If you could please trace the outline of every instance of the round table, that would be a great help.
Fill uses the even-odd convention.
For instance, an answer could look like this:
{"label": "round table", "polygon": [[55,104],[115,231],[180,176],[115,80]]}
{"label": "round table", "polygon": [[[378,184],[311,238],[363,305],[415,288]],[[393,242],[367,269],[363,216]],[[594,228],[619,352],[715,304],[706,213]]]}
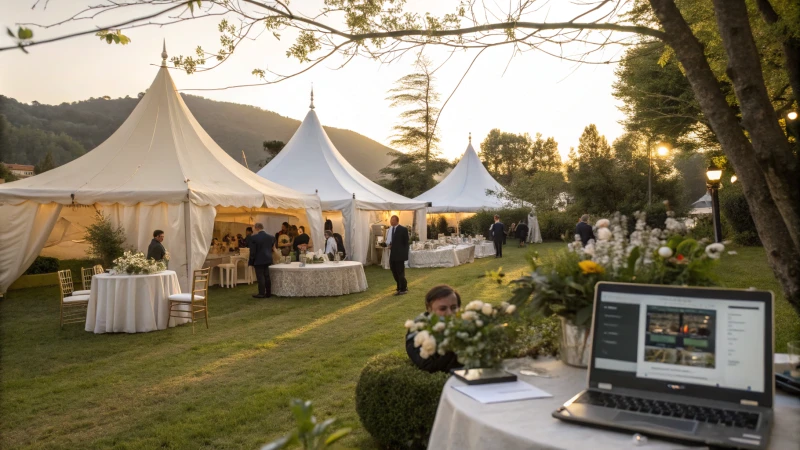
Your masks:
{"label": "round table", "polygon": [[[586,387],[587,370],[568,366],[555,359],[535,360],[524,358],[506,361],[506,370],[516,374],[519,380],[529,383],[549,393],[554,397],[505,403],[483,404],[455,390],[452,386],[460,386],[465,384],[452,376],[447,382],[441,396],[428,448],[435,449],[502,449],[506,450],[525,449],[598,449],[617,450],[630,448],[656,450],[696,448],[650,438],[644,446],[636,446],[632,440],[633,433],[610,431],[563,422],[552,417],[551,413]],[[768,449],[797,450],[797,426],[800,421],[800,401],[777,390],[775,400],[775,420]],[[519,370],[532,367],[544,369],[552,378],[520,375]]]}
{"label": "round table", "polygon": [[492,256],[495,256],[496,252],[494,247],[494,243],[491,241],[484,241],[475,244],[475,258],[484,258]]}
{"label": "round table", "polygon": [[119,332],[132,333],[162,330],[177,324],[188,322],[188,319],[173,319],[168,322],[168,296],[181,292],[176,271],[167,270],[156,274],[146,275],[122,275],[100,274],[93,276],[85,326],[85,330],[96,333]]}
{"label": "round table", "polygon": [[289,264],[274,264],[269,267],[272,295],[283,297],[305,297],[336,296],[365,291],[368,286],[362,263],[354,261],[343,261],[339,262],[328,262],[317,264],[307,264],[301,268],[299,262],[293,262]]}

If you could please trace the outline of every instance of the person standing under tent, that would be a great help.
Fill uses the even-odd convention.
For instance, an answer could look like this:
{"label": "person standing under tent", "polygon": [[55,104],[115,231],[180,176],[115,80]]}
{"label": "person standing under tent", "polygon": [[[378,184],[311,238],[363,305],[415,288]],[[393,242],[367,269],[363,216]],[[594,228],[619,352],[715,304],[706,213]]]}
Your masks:
{"label": "person standing under tent", "polygon": [[505,238],[505,228],[498,215],[494,215],[494,224],[491,226],[490,231],[491,237],[493,241],[496,253],[495,258],[502,258],[502,249]]}
{"label": "person standing under tent", "polygon": [[325,245],[325,252],[328,256],[330,261],[334,261],[334,256],[338,251],[338,246],[336,241],[331,230],[325,230],[324,234],[326,242]]}
{"label": "person standing under tent", "polygon": [[293,242],[294,259],[295,261],[299,260],[299,256],[301,251],[307,251],[310,242],[310,238],[305,232],[305,226],[298,226],[298,234],[295,238]]}
{"label": "person standing under tent", "polygon": [[275,241],[277,242],[279,241],[279,237],[282,235],[288,234],[289,227],[289,223],[287,222],[283,222],[282,225],[281,230],[275,234]]}
{"label": "person standing under tent", "polygon": [[393,215],[390,220],[390,227],[387,233],[387,248],[390,249],[389,262],[390,268],[396,283],[397,290],[394,295],[404,295],[408,293],[407,285],[407,281],[405,277],[405,263],[408,259],[409,253],[409,234],[407,229],[399,224],[399,216]]}
{"label": "person standing under tent", "polygon": [[269,267],[273,261],[273,253],[275,246],[275,239],[264,231],[264,226],[260,223],[256,223],[254,226],[256,233],[250,237],[250,246],[249,265],[254,267],[258,283],[258,294],[252,296],[255,298],[271,298],[271,283],[269,271]]}
{"label": "person standing under tent", "polygon": [[153,259],[157,261],[161,261],[165,259],[166,250],[162,243],[165,237],[164,231],[160,230],[155,230],[153,233],[153,238],[148,248],[146,259]]}

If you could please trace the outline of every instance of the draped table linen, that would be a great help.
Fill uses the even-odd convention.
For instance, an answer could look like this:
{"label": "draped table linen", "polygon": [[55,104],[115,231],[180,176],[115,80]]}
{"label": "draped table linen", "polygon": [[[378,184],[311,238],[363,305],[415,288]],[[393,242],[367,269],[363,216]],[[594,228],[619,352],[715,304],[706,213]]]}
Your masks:
{"label": "draped table linen", "polygon": [[484,258],[492,256],[495,256],[496,252],[492,241],[482,241],[482,242],[475,244],[475,258]]}
{"label": "draped table linen", "polygon": [[[507,370],[517,375],[519,379],[549,393],[554,397],[503,403],[483,404],[455,390],[454,386],[466,385],[454,377],[450,378],[442,391],[428,448],[440,450],[502,449],[506,450],[549,449],[570,449],[615,450],[641,448],[636,446],[632,439],[634,433],[609,431],[563,422],[550,416],[552,412],[586,387],[587,370],[568,366],[555,359],[535,360],[524,358],[506,361],[504,365]],[[797,400],[777,391],[775,399],[775,419],[769,449],[797,449],[797,425],[800,421],[800,404]],[[649,450],[685,449],[694,448],[650,438],[645,446]],[[551,378],[521,375],[519,370],[532,367],[546,371]]]}
{"label": "draped table linen", "polygon": [[307,264],[301,268],[299,262],[293,262],[289,264],[274,264],[270,266],[271,294],[281,297],[306,297],[337,296],[366,291],[368,285],[362,263],[355,261],[343,261],[339,262],[328,262],[316,264]]}
{"label": "draped table linen", "polygon": [[156,274],[146,275],[122,275],[100,274],[93,276],[85,326],[85,330],[98,334],[112,332],[136,333],[163,330],[170,326],[188,322],[188,319],[168,319],[169,314],[168,297],[181,292],[178,276],[175,271],[168,270]]}
{"label": "draped table linen", "polygon": [[413,268],[452,267],[474,262],[476,250],[475,245],[469,244],[460,244],[458,245],[449,245],[430,250],[410,250],[409,255],[408,267]]}

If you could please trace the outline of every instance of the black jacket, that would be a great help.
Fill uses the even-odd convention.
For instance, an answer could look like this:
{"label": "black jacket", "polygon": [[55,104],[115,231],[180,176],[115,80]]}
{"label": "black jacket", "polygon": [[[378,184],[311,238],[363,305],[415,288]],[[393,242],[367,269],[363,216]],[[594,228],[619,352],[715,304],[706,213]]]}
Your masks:
{"label": "black jacket", "polygon": [[147,254],[146,259],[153,259],[157,261],[160,261],[164,260],[166,253],[165,247],[161,243],[155,239],[153,239],[149,245]]}
{"label": "black jacket", "polygon": [[502,222],[495,222],[491,227],[491,236],[493,241],[502,241],[504,236],[504,226]]}
{"label": "black jacket", "polygon": [[275,238],[262,230],[259,232],[250,236],[250,242],[249,246],[250,250],[249,261],[249,265],[271,265],[273,260],[273,250],[275,243]]}
{"label": "black jacket", "polygon": [[576,225],[575,234],[579,235],[583,246],[586,246],[589,240],[596,239],[593,233],[592,226],[585,222],[580,222]]}
{"label": "black jacket", "polygon": [[523,223],[518,225],[516,231],[516,237],[520,239],[527,239],[528,233],[529,233],[529,229],[527,225]]}
{"label": "black jacket", "polygon": [[414,346],[414,339],[416,332],[410,332],[406,334],[406,351],[411,361],[420,369],[430,373],[441,372],[449,373],[451,369],[457,369],[463,367],[457,360],[457,355],[452,352],[448,352],[443,355],[436,354],[432,355],[425,359],[420,356],[420,348]]}
{"label": "black jacket", "polygon": [[394,230],[394,233],[392,237],[391,244],[390,261],[407,261],[409,253],[409,234],[407,228],[400,225],[397,225]]}

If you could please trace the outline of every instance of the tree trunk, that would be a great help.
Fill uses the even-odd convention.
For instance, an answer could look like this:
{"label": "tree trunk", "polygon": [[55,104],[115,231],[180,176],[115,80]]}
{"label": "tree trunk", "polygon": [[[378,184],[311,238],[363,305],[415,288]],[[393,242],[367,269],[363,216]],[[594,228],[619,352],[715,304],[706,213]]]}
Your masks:
{"label": "tree trunk", "polygon": [[[766,177],[760,166],[753,147],[741,129],[733,111],[728,104],[707,61],[702,47],[672,0],[650,0],[651,5],[666,34],[666,41],[673,48],[704,114],[707,118],[721,145],[723,151],[733,166],[741,182],[750,211],[767,254],[769,263],[784,291],[787,300],[800,313],[800,252],[794,242],[785,220],[773,199]],[[768,111],[772,113],[771,103]],[[754,104],[748,104],[751,109]]]}

